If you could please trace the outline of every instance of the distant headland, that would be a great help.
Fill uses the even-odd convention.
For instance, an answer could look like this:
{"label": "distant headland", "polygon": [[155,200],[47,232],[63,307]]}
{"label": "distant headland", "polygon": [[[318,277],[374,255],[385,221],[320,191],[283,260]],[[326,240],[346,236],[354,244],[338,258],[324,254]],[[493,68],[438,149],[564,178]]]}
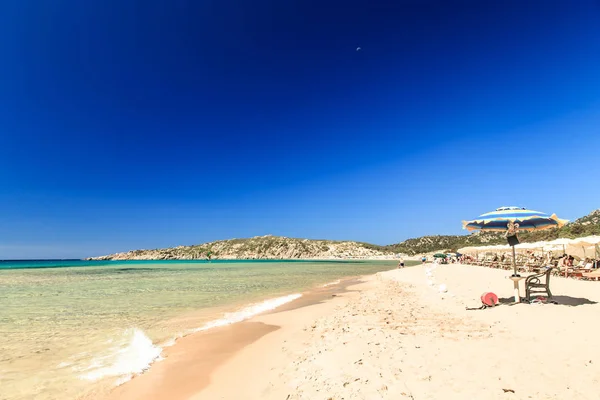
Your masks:
{"label": "distant headland", "polygon": [[[461,247],[504,243],[505,239],[501,234],[491,233],[474,233],[467,235],[447,235],[425,236],[411,239],[398,243],[385,246],[353,241],[338,241],[291,238],[268,235],[242,239],[230,239],[195,245],[149,250],[136,250],[97,257],[91,257],[87,260],[148,260],[239,259],[391,259],[414,256],[440,251],[455,251]],[[551,240],[561,237],[572,238],[600,234],[600,208],[583,217],[561,228],[521,234],[522,242],[532,242],[540,240]]]}

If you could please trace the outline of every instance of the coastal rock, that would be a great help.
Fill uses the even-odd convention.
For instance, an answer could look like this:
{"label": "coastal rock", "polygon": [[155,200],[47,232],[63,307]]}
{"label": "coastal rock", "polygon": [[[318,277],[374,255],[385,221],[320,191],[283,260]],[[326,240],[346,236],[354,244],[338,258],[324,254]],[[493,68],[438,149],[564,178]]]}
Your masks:
{"label": "coastal rock", "polygon": [[321,260],[336,259],[393,259],[398,258],[398,254],[374,245],[350,241],[338,241],[299,239],[268,235],[244,239],[234,239],[212,242],[198,245],[186,246],[178,246],[173,248],[146,250],[136,250],[97,257],[91,257],[90,260],[174,260],[217,259],[317,259]]}

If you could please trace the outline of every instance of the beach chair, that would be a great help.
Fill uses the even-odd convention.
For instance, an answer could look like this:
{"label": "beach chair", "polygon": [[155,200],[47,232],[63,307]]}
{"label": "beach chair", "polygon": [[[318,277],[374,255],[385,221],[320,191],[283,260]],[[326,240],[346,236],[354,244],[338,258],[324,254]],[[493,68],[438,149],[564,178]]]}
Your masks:
{"label": "beach chair", "polygon": [[529,264],[529,271],[537,274],[540,273],[543,266],[543,264],[539,262],[536,261]]}
{"label": "beach chair", "polygon": [[524,264],[523,266],[519,267],[519,271],[527,273],[532,272],[532,268],[531,263],[528,259]]}
{"label": "beach chair", "polygon": [[600,278],[600,271],[595,271],[593,272],[586,272],[582,273],[583,277],[583,279],[590,280],[599,280]]}
{"label": "beach chair", "polygon": [[493,262],[493,257],[492,255],[488,253],[485,257],[483,262],[483,266],[487,267],[491,267]]}
{"label": "beach chair", "polygon": [[552,298],[552,294],[549,286],[550,282],[550,278],[553,267],[547,267],[546,270],[538,274],[532,275],[527,277],[525,281],[526,299],[531,302],[532,296],[536,296],[540,294],[547,294],[548,299]]}

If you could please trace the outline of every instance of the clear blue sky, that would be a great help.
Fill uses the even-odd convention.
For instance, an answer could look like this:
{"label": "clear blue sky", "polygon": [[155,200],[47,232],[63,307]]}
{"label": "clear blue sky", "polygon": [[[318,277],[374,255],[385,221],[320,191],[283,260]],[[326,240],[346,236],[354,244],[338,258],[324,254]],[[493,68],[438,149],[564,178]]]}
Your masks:
{"label": "clear blue sky", "polygon": [[0,258],[82,257],[140,248],[153,248],[267,234],[313,238],[348,239],[387,244],[426,234],[461,234],[461,221],[503,205],[525,206],[573,220],[600,206],[600,73],[600,3],[596,1],[386,1],[368,0],[218,1],[148,0],[28,1],[5,1],[0,12]]}

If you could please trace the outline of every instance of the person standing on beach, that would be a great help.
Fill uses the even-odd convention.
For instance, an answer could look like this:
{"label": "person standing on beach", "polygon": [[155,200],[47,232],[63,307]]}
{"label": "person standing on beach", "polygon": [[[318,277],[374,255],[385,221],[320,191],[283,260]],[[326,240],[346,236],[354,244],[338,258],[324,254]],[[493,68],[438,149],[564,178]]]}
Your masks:
{"label": "person standing on beach", "polygon": [[404,262],[403,258],[400,258],[398,266],[398,268],[404,268]]}
{"label": "person standing on beach", "polygon": [[422,257],[422,261],[423,265],[427,260],[427,257],[423,255]]}

